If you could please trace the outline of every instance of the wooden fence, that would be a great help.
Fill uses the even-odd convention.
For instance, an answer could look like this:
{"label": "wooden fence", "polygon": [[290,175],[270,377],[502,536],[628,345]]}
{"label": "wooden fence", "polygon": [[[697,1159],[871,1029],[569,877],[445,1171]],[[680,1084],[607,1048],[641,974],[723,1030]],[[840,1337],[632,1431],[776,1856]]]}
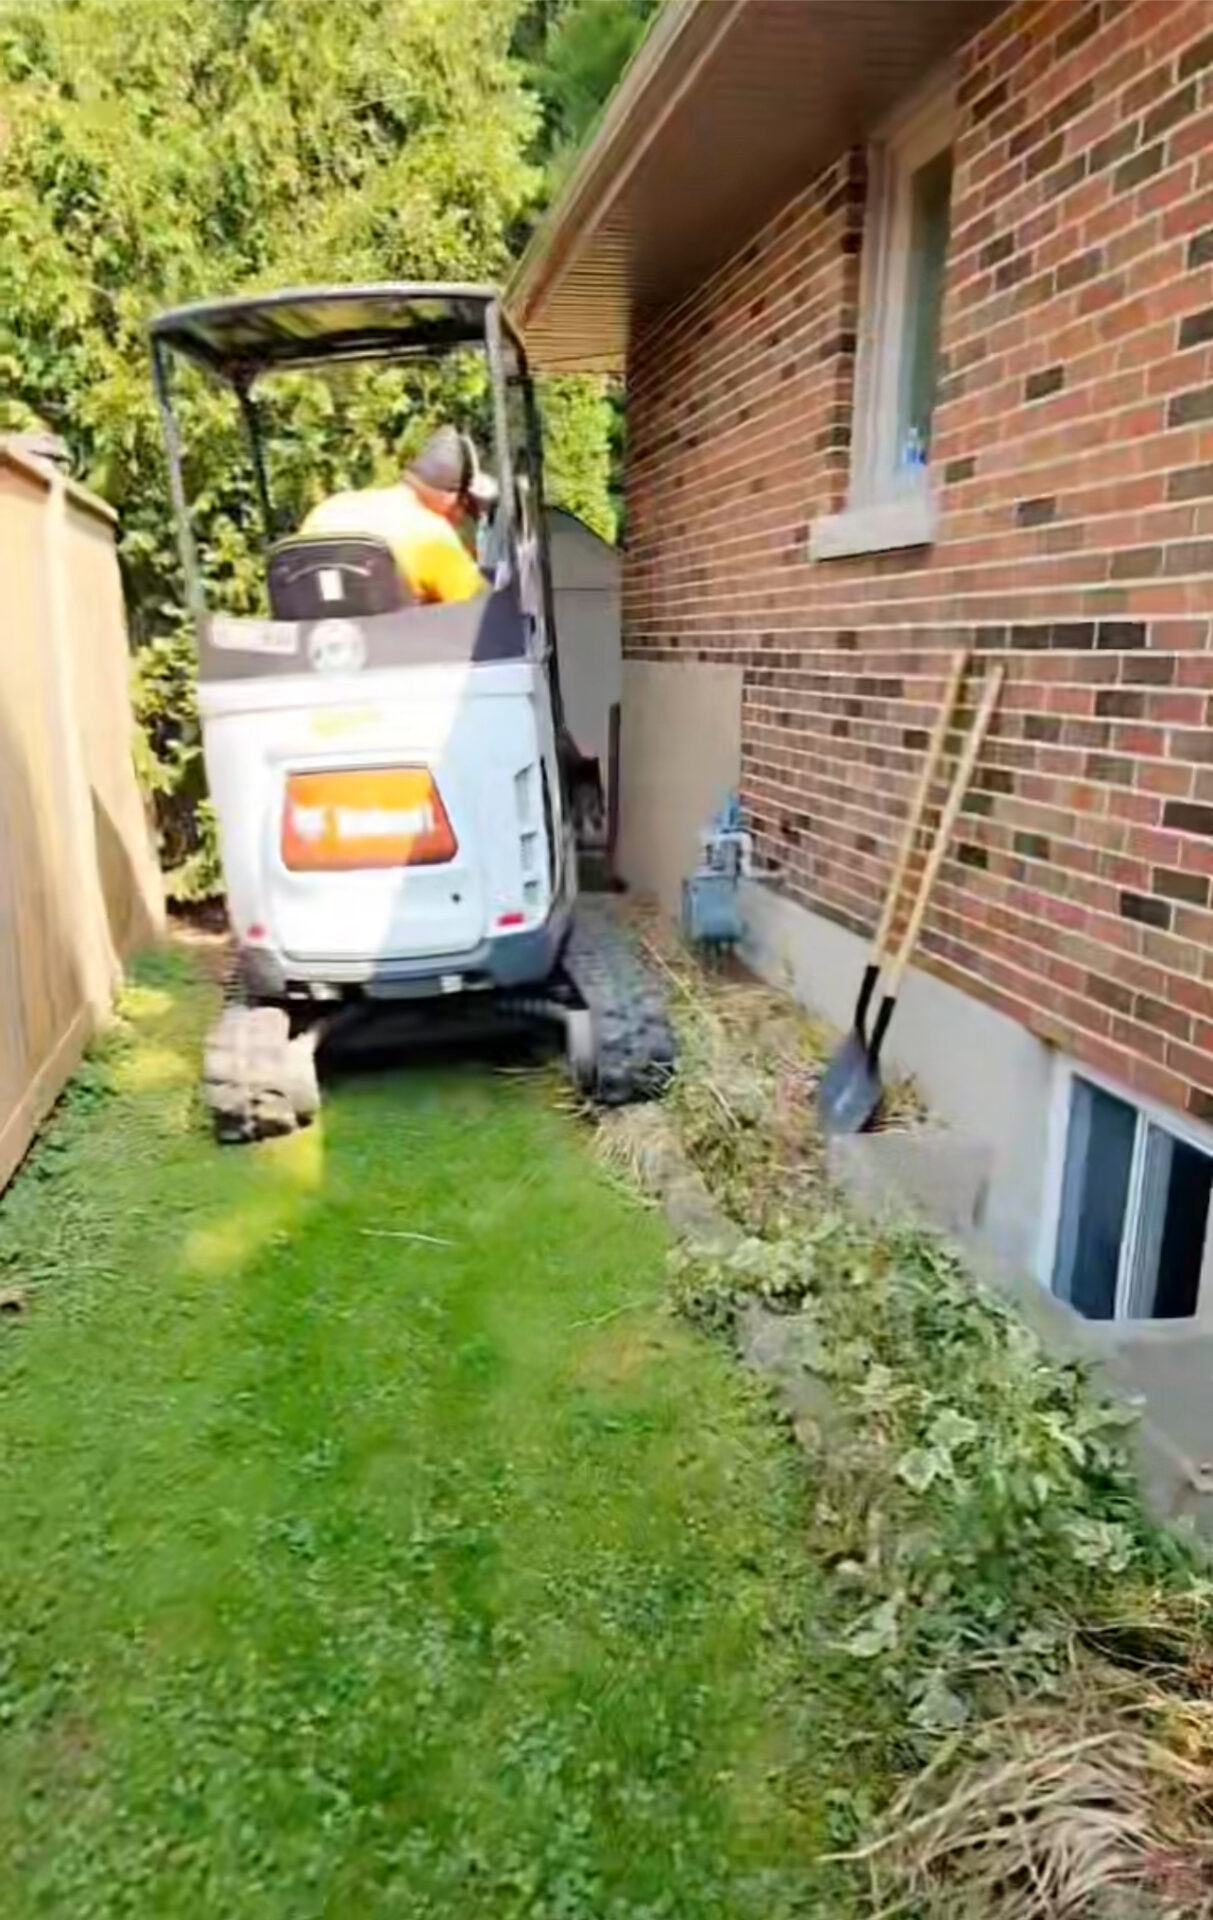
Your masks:
{"label": "wooden fence", "polygon": [[160,881],[133,767],[128,647],[111,512],[103,503],[72,482],[0,443],[0,1188],[7,1181],[111,1003],[124,957],[161,930],[163,909]]}

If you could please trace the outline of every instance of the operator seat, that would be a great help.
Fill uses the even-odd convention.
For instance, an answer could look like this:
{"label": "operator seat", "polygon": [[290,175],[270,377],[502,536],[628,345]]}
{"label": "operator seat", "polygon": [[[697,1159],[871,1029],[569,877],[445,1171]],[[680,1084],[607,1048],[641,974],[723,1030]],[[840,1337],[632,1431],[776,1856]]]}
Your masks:
{"label": "operator seat", "polygon": [[393,552],[385,541],[368,536],[345,535],[295,536],[277,542],[270,552],[267,571],[270,606],[274,619],[285,621],[317,621],[329,618],[368,616],[394,612],[416,603],[400,575]]}

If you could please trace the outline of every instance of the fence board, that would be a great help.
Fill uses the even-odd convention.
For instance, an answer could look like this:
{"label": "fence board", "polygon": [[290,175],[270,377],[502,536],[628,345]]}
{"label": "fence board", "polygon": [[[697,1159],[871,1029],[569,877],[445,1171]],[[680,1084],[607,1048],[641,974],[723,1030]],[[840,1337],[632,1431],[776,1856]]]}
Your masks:
{"label": "fence board", "polygon": [[163,910],[160,885],[132,763],[128,652],[111,517],[102,504],[49,470],[0,445],[0,576],[6,590],[0,656],[0,1187],[7,1180],[109,1005],[125,956],[160,931]]}

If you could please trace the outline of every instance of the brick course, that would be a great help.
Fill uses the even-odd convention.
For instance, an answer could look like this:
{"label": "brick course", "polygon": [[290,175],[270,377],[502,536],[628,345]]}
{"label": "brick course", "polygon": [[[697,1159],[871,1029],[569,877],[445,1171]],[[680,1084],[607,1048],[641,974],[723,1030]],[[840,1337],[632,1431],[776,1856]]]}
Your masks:
{"label": "brick course", "polygon": [[870,932],[953,649],[1004,660],[1009,680],[925,928],[919,963],[1140,1091],[1197,1114],[1213,1112],[1213,68],[1213,8],[1204,0],[1022,0],[963,52],[942,364],[932,461],[943,512],[932,549],[810,563],[809,524],[846,503],[865,186],[863,154],[842,154],[694,296],[640,329],[630,354],[624,650],[643,659],[740,663],[743,668],[743,792],[762,860],[797,901],[859,932]]}

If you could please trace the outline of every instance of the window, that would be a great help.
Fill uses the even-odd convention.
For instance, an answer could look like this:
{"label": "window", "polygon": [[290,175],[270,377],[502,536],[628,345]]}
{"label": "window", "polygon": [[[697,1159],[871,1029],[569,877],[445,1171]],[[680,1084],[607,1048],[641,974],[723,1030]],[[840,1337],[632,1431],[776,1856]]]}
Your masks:
{"label": "window", "polygon": [[818,521],[812,530],[811,549],[814,558],[924,544],[932,537],[933,517],[928,475],[938,381],[940,340],[951,211],[955,116],[951,88],[939,89],[900,119],[870,151],[860,304],[860,328],[852,440],[852,468],[847,511]]}
{"label": "window", "polygon": [[1099,1320],[1178,1319],[1196,1316],[1204,1273],[1213,1271],[1210,1206],[1213,1189],[1213,1145],[1205,1145],[1087,1078],[1069,1077],[1063,1157],[1050,1276],[1052,1290],[1088,1318]]}
{"label": "window", "polygon": [[909,205],[909,243],[906,261],[907,286],[902,309],[896,387],[888,410],[894,426],[891,460],[893,487],[905,476],[916,478],[928,462],[937,380],[939,346],[952,186],[952,152],[947,147],[906,177]]}

